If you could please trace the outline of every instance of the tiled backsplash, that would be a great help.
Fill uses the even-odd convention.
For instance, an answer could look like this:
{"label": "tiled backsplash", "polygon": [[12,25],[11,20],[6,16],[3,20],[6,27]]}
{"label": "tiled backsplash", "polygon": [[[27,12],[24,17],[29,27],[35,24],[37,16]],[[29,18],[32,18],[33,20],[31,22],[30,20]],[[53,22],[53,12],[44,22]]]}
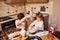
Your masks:
{"label": "tiled backsplash", "polygon": [[40,12],[42,12],[40,10],[41,6],[45,6],[45,10],[46,8],[45,12],[42,13],[46,13],[51,14],[53,10],[52,11],[53,7],[53,2],[54,1],[50,0],[49,3],[45,4],[39,4],[41,3],[33,4],[26,4],[26,10],[27,12],[33,10],[33,12],[37,12],[35,13]]}
{"label": "tiled backsplash", "polygon": [[[40,10],[41,6],[45,5],[43,6],[48,7],[48,5],[46,4],[27,4],[26,6],[26,10],[27,12],[33,10],[33,12],[38,13],[36,12],[40,12]],[[48,10],[47,7],[45,12],[49,13],[48,12]]]}
{"label": "tiled backsplash", "polygon": [[0,1],[0,17],[3,16],[5,16],[18,13],[21,12],[25,11],[24,10],[24,4],[5,4],[5,2],[4,1]]}
{"label": "tiled backsplash", "polygon": [[[24,4],[7,4],[3,1],[0,1],[0,15],[2,16],[9,15],[21,12],[26,11],[24,10],[28,11],[32,10],[32,7],[34,12],[38,12],[39,11],[40,12],[41,5],[42,7],[44,5],[46,9],[46,11],[44,13],[52,14],[53,9],[52,11],[53,5],[53,1],[50,0],[49,3],[45,4],[26,4],[24,7]],[[47,7],[48,7],[48,8],[47,9]]]}

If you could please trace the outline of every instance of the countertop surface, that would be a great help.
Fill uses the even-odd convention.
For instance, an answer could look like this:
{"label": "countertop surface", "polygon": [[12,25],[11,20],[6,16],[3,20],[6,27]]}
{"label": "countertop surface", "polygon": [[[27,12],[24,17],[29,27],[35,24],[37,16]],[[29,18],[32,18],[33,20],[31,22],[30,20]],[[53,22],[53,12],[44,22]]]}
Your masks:
{"label": "countertop surface", "polygon": [[14,20],[17,20],[15,19],[11,19],[7,20],[0,22],[0,24],[3,23]]}

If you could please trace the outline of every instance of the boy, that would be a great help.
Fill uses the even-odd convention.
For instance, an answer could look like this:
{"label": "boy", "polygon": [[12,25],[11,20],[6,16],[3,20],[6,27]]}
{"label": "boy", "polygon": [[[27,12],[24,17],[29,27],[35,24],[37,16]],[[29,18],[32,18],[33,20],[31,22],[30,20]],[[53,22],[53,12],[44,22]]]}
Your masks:
{"label": "boy", "polygon": [[25,29],[26,19],[31,17],[30,16],[30,15],[25,16],[23,15],[25,14],[21,13],[17,15],[17,19],[18,18],[15,22],[16,28],[19,29],[20,29],[20,34],[23,36],[25,36]]}

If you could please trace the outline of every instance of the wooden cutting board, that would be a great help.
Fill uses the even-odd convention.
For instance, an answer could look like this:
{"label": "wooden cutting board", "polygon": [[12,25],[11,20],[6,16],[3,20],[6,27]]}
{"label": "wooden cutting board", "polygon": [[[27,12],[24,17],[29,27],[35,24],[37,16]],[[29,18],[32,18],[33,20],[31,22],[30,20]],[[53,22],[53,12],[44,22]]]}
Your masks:
{"label": "wooden cutting board", "polygon": [[21,38],[18,37],[10,39],[13,40],[23,40],[27,39],[27,37],[23,37]]}
{"label": "wooden cutting board", "polygon": [[53,35],[51,37],[48,33],[48,35],[45,35],[41,37],[42,39],[43,40],[60,40],[58,38]]}

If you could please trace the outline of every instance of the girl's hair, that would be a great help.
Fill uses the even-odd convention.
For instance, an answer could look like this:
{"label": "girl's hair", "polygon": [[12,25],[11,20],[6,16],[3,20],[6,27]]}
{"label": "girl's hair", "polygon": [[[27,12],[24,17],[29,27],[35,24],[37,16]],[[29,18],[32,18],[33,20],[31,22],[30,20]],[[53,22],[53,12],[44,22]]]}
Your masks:
{"label": "girl's hair", "polygon": [[37,17],[41,18],[41,20],[45,19],[43,18],[43,14],[39,12],[36,14],[36,18]]}
{"label": "girl's hair", "polygon": [[24,14],[23,13],[19,13],[17,16],[18,19],[20,19],[24,18]]}

